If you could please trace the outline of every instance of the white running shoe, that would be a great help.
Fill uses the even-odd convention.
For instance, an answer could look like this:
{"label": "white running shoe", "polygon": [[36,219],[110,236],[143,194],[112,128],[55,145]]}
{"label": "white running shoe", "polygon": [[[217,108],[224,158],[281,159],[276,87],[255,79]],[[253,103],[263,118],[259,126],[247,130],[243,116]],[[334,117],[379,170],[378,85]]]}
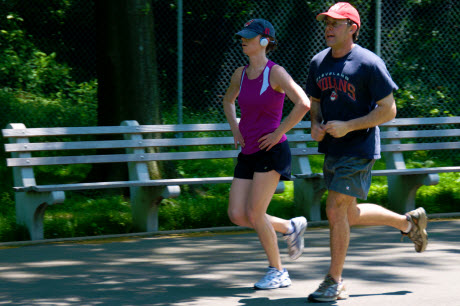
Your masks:
{"label": "white running shoe", "polygon": [[268,270],[264,277],[261,280],[254,284],[254,289],[259,289],[263,290],[280,288],[287,287],[291,285],[291,281],[289,277],[289,275],[286,269],[284,267],[283,271],[278,271],[276,268],[272,267],[268,267]]}
{"label": "white running shoe", "polygon": [[297,217],[290,220],[294,227],[293,233],[289,234],[284,234],[282,239],[286,240],[288,247],[288,253],[291,259],[295,260],[300,257],[303,251],[304,247],[304,239],[303,235],[307,227],[307,222],[306,218],[302,217]]}

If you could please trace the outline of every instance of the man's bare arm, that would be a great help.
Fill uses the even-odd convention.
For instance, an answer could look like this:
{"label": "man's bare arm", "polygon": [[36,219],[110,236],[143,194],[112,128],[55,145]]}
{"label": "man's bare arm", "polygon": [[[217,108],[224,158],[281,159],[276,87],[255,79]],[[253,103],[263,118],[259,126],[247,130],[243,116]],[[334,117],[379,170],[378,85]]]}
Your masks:
{"label": "man's bare arm", "polygon": [[352,131],[365,129],[372,128],[381,124],[389,121],[395,118],[397,113],[395,101],[392,92],[391,94],[382,99],[377,102],[378,107],[371,111],[368,115],[358,118],[347,121],[329,121],[325,126],[326,132],[336,138],[342,137]]}

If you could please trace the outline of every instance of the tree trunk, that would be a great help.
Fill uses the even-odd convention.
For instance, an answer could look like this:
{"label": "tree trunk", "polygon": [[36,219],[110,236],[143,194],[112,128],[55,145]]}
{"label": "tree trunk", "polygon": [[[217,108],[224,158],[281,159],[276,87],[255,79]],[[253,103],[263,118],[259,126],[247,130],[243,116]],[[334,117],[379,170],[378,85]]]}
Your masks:
{"label": "tree trunk", "polygon": [[[105,126],[119,125],[123,120],[136,120],[141,124],[160,124],[159,97],[155,43],[154,38],[154,26],[151,0],[96,0],[98,67],[98,125]],[[127,167],[123,164],[117,165],[113,164],[105,165],[94,167],[91,176],[91,180],[123,180],[127,178]],[[160,173],[153,162],[150,166],[152,178],[160,177]]]}

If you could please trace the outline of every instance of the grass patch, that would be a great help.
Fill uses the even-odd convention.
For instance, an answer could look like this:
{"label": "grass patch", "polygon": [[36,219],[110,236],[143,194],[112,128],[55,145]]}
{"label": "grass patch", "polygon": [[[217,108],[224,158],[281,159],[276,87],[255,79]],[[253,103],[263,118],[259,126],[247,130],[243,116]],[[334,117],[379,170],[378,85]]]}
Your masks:
{"label": "grass patch", "polygon": [[[44,234],[46,239],[128,233],[133,232],[129,199],[120,194],[93,192],[78,193],[74,192],[68,194],[65,203],[48,207],[45,213],[44,224]],[[233,225],[228,218],[227,214],[228,198],[230,184],[219,184],[217,185],[202,185],[184,186],[180,196],[174,199],[165,199],[160,207],[159,220],[159,230],[171,230],[227,226]],[[441,173],[440,178],[440,184],[433,186],[424,186],[419,189],[416,196],[417,206],[423,206],[428,213],[459,212],[460,196],[460,173]],[[0,241],[16,241],[28,239],[23,228],[17,226],[15,220],[14,201],[10,193],[6,192],[0,195]],[[280,194],[275,194],[268,209],[268,214],[287,219],[294,217],[296,212],[293,201],[294,191],[292,182],[285,182],[285,191]],[[387,195],[388,187],[385,177],[375,177],[366,202],[376,203],[386,207],[388,203]],[[221,165],[220,170],[227,174],[225,168],[233,168],[232,161]],[[322,197],[322,219],[326,218],[324,210],[326,194]],[[195,165],[196,169],[204,170],[199,165]]]}

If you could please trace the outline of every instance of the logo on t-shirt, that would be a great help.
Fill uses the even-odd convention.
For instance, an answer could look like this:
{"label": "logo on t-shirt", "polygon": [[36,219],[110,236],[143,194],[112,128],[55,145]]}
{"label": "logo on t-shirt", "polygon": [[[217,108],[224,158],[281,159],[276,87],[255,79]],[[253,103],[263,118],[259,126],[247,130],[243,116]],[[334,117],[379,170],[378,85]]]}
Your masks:
{"label": "logo on t-shirt", "polygon": [[338,92],[342,92],[346,94],[354,101],[356,100],[355,86],[349,82],[349,78],[341,74],[331,73],[326,73],[317,78],[317,85],[323,92],[332,88],[332,92],[330,98],[332,102],[338,98]]}
{"label": "logo on t-shirt", "polygon": [[338,97],[338,94],[334,91],[336,90],[332,91],[330,98],[331,101],[335,101]]}

